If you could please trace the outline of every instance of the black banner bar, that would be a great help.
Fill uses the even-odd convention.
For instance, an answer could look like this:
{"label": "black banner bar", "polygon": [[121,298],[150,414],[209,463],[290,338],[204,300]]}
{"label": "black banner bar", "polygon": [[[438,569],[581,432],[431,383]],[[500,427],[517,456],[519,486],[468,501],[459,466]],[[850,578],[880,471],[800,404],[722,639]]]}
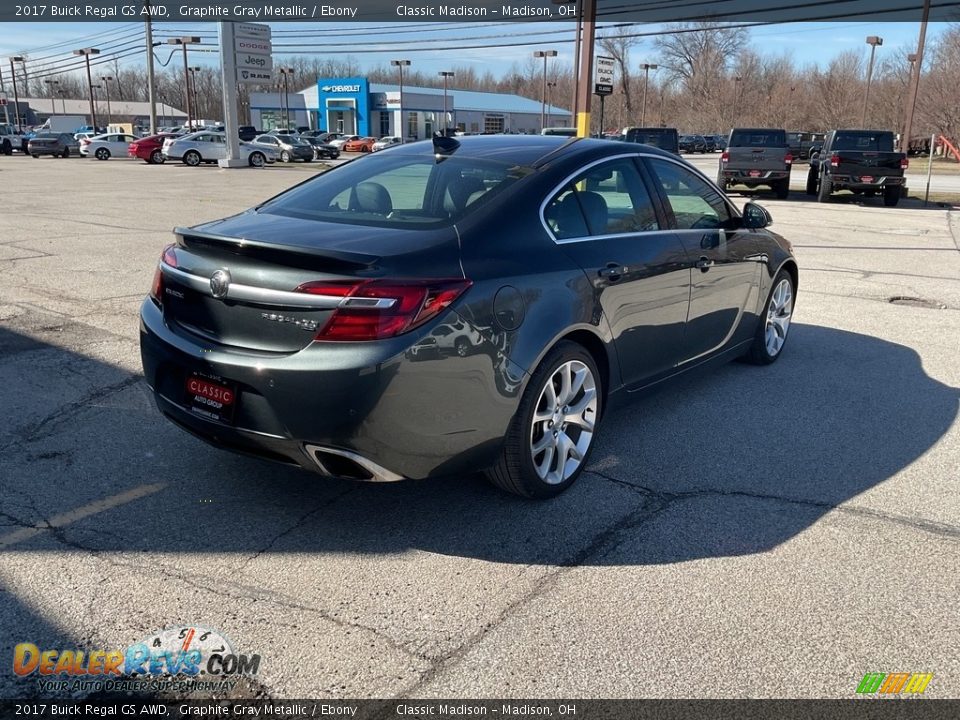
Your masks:
{"label": "black banner bar", "polygon": [[[419,0],[356,0],[352,4],[345,0],[148,0],[38,0],[34,2],[3,0],[0,4],[0,22],[126,22],[146,19],[147,15],[160,22],[205,22],[222,21],[245,22],[409,22],[552,21],[571,22],[576,19],[576,3],[559,4],[551,0]],[[702,21],[737,23],[774,23],[808,21],[919,21],[924,3],[919,0],[597,0],[598,23],[667,22]],[[931,0],[930,21],[960,21],[960,0]]]}
{"label": "black banner bar", "polygon": [[848,700],[442,700],[166,700],[62,701],[50,700],[0,701],[0,717],[45,720],[55,718],[163,718],[169,720],[208,720],[212,718],[307,718],[363,720],[461,720],[465,718],[506,718],[514,720],[531,720],[543,718],[574,720],[954,720],[960,716],[960,700],[864,698]]}

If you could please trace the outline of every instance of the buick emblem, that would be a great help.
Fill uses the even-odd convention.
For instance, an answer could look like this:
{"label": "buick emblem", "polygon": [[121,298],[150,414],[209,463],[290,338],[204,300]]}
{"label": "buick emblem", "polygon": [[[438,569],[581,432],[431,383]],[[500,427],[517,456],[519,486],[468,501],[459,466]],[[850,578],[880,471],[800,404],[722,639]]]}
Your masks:
{"label": "buick emblem", "polygon": [[225,270],[219,270],[214,273],[210,279],[210,286],[213,297],[220,299],[226,298],[228,292],[231,278],[229,272]]}

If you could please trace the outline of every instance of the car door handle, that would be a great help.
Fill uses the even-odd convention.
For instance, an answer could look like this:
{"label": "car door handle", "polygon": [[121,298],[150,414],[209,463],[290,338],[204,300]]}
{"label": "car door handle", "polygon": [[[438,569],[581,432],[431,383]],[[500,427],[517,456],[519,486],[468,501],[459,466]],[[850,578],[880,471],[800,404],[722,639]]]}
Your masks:
{"label": "car door handle", "polygon": [[715,266],[715,261],[704,256],[701,256],[695,265],[698,268],[703,272],[707,272],[709,268]]}
{"label": "car door handle", "polygon": [[628,267],[622,265],[618,263],[610,262],[606,266],[598,271],[598,276],[608,280],[611,282],[616,282],[620,280],[622,276],[628,272]]}

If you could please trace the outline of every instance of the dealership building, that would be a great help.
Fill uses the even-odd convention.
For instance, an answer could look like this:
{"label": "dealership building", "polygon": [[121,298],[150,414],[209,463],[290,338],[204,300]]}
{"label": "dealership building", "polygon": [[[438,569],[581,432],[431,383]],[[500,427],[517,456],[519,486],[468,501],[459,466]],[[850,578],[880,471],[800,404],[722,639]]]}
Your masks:
{"label": "dealership building", "polygon": [[[371,83],[364,77],[319,79],[316,85],[284,98],[283,93],[252,93],[250,99],[250,123],[266,131],[286,124],[285,116],[288,112],[291,125],[365,136],[403,135],[408,140],[428,138],[446,125],[471,133],[539,133],[541,129],[541,102],[516,95],[448,89],[445,100],[443,89],[403,86],[402,108],[399,85]],[[570,126],[573,120],[569,110],[547,105],[544,126]]]}

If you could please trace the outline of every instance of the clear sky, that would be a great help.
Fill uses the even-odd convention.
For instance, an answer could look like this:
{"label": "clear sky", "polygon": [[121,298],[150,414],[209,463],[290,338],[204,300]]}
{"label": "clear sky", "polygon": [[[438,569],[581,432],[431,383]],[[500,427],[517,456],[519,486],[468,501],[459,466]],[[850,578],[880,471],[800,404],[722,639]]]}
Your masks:
{"label": "clear sky", "polygon": [[[358,23],[273,23],[274,58],[306,51],[321,58],[351,58],[364,67],[388,64],[391,58],[409,58],[417,69],[431,73],[457,65],[473,65],[480,74],[489,69],[496,77],[507,72],[514,61],[523,65],[536,48],[557,49],[561,63],[573,61],[572,23],[484,23],[454,24],[424,23],[417,24],[391,23],[374,26]],[[885,42],[878,50],[878,59],[901,48],[915,46],[920,23],[847,23],[798,23],[758,27],[749,30],[754,49],[765,55],[790,55],[799,65],[822,64],[843,50],[854,49],[867,53],[866,35],[881,35]],[[96,45],[121,56],[121,66],[142,64],[144,52],[134,49],[143,36],[142,23],[60,23],[0,23],[0,65],[5,77],[9,75],[7,56],[24,53],[52,68],[59,62],[72,61],[71,50]],[[155,23],[156,41],[172,35],[200,34],[209,45],[191,50],[191,63],[216,65],[216,23]],[[656,59],[650,38],[642,38],[630,53],[634,65]],[[172,48],[158,47],[155,52],[162,63],[170,57]],[[930,23],[928,38],[934,37],[946,27],[942,23]],[[660,29],[657,25],[635,25],[635,32],[648,32]],[[467,49],[453,49],[467,45],[481,46]]]}

